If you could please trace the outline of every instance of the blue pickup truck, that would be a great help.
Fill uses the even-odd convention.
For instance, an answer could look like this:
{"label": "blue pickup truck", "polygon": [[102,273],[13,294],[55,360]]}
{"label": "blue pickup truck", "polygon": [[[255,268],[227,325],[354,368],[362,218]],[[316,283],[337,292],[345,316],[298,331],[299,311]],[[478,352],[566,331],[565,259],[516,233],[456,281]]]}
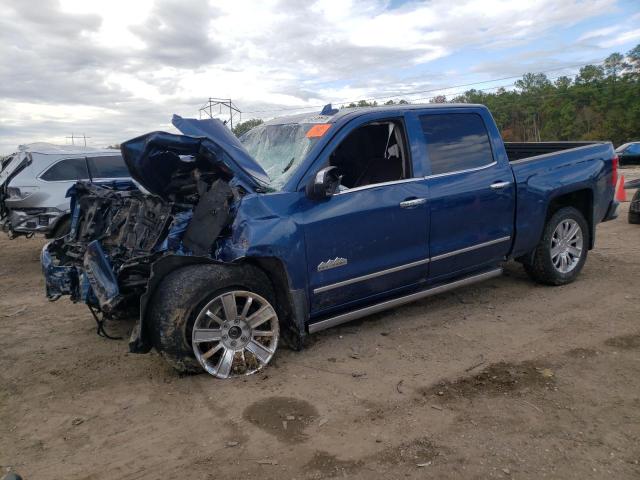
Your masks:
{"label": "blue pickup truck", "polygon": [[280,342],[300,350],[306,335],[412,301],[501,275],[503,262],[516,259],[535,281],[550,285],[568,284],[577,277],[594,245],[597,223],[616,218],[617,158],[610,142],[504,143],[489,111],[482,105],[437,104],[335,110],[328,106],[319,113],[274,119],[251,130],[238,141],[220,121],[173,118],[173,123],[184,135],[155,132],[124,142],[121,149],[135,184],[77,184],[73,190],[71,234],[47,244],[41,253],[48,297],[53,301],[68,294],[74,302],[86,302],[97,320],[134,316],[137,320],[129,344],[132,352],[144,353],[154,348],[181,372],[204,371],[222,379],[256,372],[270,362]]}

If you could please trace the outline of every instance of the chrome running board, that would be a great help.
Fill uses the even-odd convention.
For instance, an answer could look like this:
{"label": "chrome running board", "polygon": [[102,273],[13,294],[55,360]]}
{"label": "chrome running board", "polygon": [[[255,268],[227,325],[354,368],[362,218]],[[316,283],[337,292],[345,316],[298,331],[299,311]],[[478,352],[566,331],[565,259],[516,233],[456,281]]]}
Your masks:
{"label": "chrome running board", "polygon": [[386,301],[366,307],[355,310],[310,324],[308,328],[310,334],[357,319],[418,300],[427,297],[496,277],[501,275],[503,271],[501,267],[492,270],[457,280],[450,283],[440,285],[408,295]]}

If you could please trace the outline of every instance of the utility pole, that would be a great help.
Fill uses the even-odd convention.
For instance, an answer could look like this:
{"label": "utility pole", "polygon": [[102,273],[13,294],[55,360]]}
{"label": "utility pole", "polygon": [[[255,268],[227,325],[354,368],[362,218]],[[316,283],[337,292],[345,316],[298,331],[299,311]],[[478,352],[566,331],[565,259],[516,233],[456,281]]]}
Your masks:
{"label": "utility pole", "polygon": [[226,124],[229,123],[232,131],[234,120],[241,122],[241,112],[230,99],[223,99],[210,97],[207,102],[199,110],[200,119],[203,119],[203,113],[210,118],[216,118],[222,115],[226,116],[229,115],[227,119],[222,122]]}
{"label": "utility pole", "polygon": [[86,139],[90,138],[92,137],[88,137],[84,134],[80,135],[74,135],[74,133],[72,133],[71,136],[68,136],[64,138],[71,139],[72,145],[75,145],[75,139],[83,139],[85,148],[87,145]]}

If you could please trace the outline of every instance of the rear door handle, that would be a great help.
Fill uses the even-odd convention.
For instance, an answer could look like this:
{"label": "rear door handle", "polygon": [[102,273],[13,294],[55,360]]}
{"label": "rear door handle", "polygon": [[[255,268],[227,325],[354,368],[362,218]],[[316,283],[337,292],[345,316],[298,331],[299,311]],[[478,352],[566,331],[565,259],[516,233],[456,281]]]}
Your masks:
{"label": "rear door handle", "polygon": [[426,198],[415,198],[417,199],[412,199],[403,201],[400,203],[400,207],[403,208],[412,208],[423,204],[426,203]]}
{"label": "rear door handle", "polygon": [[504,188],[510,185],[512,183],[505,181],[498,181],[500,182],[496,182],[490,185],[490,188],[497,190]]}

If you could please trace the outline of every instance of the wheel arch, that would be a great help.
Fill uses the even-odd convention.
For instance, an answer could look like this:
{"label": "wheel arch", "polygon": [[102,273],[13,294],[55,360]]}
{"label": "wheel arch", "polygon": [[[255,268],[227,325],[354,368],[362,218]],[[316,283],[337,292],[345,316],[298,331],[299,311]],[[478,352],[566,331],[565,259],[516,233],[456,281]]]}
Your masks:
{"label": "wheel arch", "polygon": [[245,263],[261,270],[270,280],[276,295],[276,307],[281,324],[281,333],[286,343],[294,350],[300,350],[303,346],[303,339],[306,335],[306,322],[308,314],[308,303],[305,291],[292,289],[290,280],[284,262],[276,257],[245,257],[236,263]]}
{"label": "wheel arch", "polygon": [[303,290],[290,290],[287,272],[282,261],[272,257],[245,257],[233,262],[223,262],[209,257],[176,255],[166,255],[155,262],[151,267],[151,272],[145,293],[140,298],[139,318],[132,332],[129,342],[129,348],[132,353],[148,353],[152,347],[150,339],[149,324],[147,317],[149,302],[165,277],[176,270],[186,267],[203,264],[217,264],[229,266],[248,265],[258,269],[267,276],[273,287],[276,297],[276,308],[281,324],[281,333],[285,341],[293,349],[298,350],[302,348],[302,341],[305,334],[306,312],[308,311],[306,295]]}
{"label": "wheel arch", "polygon": [[537,234],[536,241],[531,250],[517,257],[516,260],[522,263],[530,263],[533,259],[535,248],[541,240],[544,234],[545,227],[553,215],[560,209],[564,207],[573,207],[579,210],[586,220],[589,230],[589,237],[588,250],[593,249],[595,238],[595,224],[593,210],[593,191],[589,188],[576,189],[576,190],[560,192],[550,198],[546,206],[544,220]]}
{"label": "wheel arch", "polygon": [[554,214],[560,209],[566,207],[572,207],[581,212],[587,223],[589,228],[589,241],[588,250],[593,249],[595,238],[595,227],[593,203],[594,194],[591,188],[585,188],[563,193],[552,198],[548,203],[545,220],[545,225]]}

